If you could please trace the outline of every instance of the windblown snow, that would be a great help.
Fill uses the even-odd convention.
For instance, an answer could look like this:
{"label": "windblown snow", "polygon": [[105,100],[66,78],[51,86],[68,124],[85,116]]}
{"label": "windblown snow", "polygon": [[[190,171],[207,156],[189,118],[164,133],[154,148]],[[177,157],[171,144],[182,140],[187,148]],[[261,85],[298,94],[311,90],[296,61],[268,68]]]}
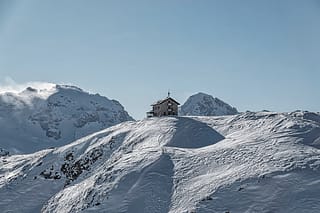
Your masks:
{"label": "windblown snow", "polygon": [[229,115],[233,115],[238,114],[238,113],[237,109],[217,98],[215,98],[210,95],[203,93],[197,93],[197,94],[190,96],[185,103],[181,106],[179,114],[183,116],[214,116]]}
{"label": "windblown snow", "polygon": [[14,92],[0,93],[0,133],[1,137],[0,142],[0,150],[5,150],[10,153],[31,153],[45,148],[61,146],[67,144],[87,135],[106,128],[124,121],[133,120],[124,109],[120,103],[114,100],[110,100],[97,94],[93,95],[86,92],[77,87],[64,85],[46,84],[46,88],[35,88],[29,87],[21,92],[16,93]]}
{"label": "windblown snow", "polygon": [[0,209],[4,212],[99,212],[164,213],[199,212],[203,213],[216,212],[232,213],[251,212],[286,212],[295,213],[308,212],[313,213],[319,211],[320,207],[319,193],[320,189],[320,113],[315,113],[298,111],[293,113],[250,112],[229,116],[205,117],[176,117],[152,118],[135,122],[131,121],[122,123],[85,137],[63,147],[44,150],[33,154],[6,156],[0,157]]}

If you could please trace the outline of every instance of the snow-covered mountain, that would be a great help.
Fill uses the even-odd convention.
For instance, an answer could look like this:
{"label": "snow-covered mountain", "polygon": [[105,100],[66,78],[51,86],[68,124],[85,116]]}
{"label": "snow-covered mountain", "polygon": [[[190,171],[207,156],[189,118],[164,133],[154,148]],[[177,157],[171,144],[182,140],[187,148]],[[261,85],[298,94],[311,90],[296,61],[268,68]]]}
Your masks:
{"label": "snow-covered mountain", "polygon": [[320,180],[320,114],[316,113],[296,111],[292,113],[250,112],[229,116],[203,117],[174,117],[152,118],[136,122],[125,122],[85,137],[63,147],[44,150],[33,154],[6,156],[0,157],[0,209],[4,212],[92,212],[171,213],[254,212],[265,213],[269,212],[312,213],[320,211]]}
{"label": "snow-covered mountain", "polygon": [[215,98],[210,95],[203,93],[197,93],[197,94],[190,96],[185,103],[181,106],[179,114],[183,116],[212,116],[229,115],[233,115],[238,114],[238,112],[236,108],[232,107],[228,104],[217,98]]}
{"label": "snow-covered mountain", "polygon": [[124,109],[119,102],[107,98],[96,94],[90,94],[76,87],[72,86],[50,84],[47,88],[38,89],[30,87],[21,92],[17,93],[10,92],[0,94],[0,149],[9,151],[11,154],[18,153],[29,153],[46,148],[64,145],[84,136],[124,121],[133,120]]}

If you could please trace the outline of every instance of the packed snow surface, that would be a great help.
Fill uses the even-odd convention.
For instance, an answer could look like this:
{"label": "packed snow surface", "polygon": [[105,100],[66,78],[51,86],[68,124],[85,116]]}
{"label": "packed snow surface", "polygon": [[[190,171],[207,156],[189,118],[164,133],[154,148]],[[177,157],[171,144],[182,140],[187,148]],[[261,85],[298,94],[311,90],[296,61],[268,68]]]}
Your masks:
{"label": "packed snow surface", "polygon": [[33,154],[5,156],[0,157],[0,208],[2,212],[92,212],[171,213],[196,212],[206,213],[277,212],[299,213],[304,212],[320,212],[320,115],[316,113],[298,111],[293,113],[249,112],[231,116],[203,117],[174,117],[152,118],[134,122],[125,122],[85,137],[63,147],[44,150]]}
{"label": "packed snow surface", "polygon": [[125,121],[133,120],[124,109],[117,101],[108,99],[97,94],[93,95],[73,86],[48,84],[46,88],[35,88],[29,87],[21,92],[14,92],[0,93],[0,149],[8,151],[12,154],[19,153],[31,153],[46,148],[64,145],[82,137],[100,130]]}
{"label": "packed snow surface", "polygon": [[197,93],[197,94],[190,96],[185,103],[181,106],[179,114],[181,115],[188,116],[212,116],[229,115],[233,115],[238,114],[238,113],[237,109],[217,98],[215,98],[210,95],[203,93]]}

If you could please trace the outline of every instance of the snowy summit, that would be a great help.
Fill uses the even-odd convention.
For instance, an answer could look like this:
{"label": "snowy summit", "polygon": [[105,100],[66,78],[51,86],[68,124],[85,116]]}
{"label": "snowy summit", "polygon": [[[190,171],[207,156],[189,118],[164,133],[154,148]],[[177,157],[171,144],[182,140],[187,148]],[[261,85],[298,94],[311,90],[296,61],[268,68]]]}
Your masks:
{"label": "snowy summit", "polygon": [[0,148],[8,151],[12,154],[19,153],[29,153],[40,150],[45,148],[61,146],[69,143],[84,136],[124,121],[133,120],[118,101],[112,100],[97,94],[90,94],[77,87],[65,85],[46,84],[46,88],[37,88],[29,87],[20,92],[10,92],[0,93],[0,131],[1,139]]}
{"label": "snowy summit", "polygon": [[181,106],[180,115],[185,116],[214,116],[229,115],[233,115],[238,114],[238,113],[237,109],[233,107],[219,99],[207,94],[203,93],[197,93],[197,94],[190,96],[185,103]]}

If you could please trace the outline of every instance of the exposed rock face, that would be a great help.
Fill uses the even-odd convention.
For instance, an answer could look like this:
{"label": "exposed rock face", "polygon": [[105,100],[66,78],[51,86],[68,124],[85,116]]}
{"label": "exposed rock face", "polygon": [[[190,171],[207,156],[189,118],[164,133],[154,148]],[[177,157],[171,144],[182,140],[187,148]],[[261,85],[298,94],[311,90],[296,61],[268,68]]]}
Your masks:
{"label": "exposed rock face", "polygon": [[9,151],[8,151],[4,149],[0,148],[0,156],[8,156],[9,155]]}

